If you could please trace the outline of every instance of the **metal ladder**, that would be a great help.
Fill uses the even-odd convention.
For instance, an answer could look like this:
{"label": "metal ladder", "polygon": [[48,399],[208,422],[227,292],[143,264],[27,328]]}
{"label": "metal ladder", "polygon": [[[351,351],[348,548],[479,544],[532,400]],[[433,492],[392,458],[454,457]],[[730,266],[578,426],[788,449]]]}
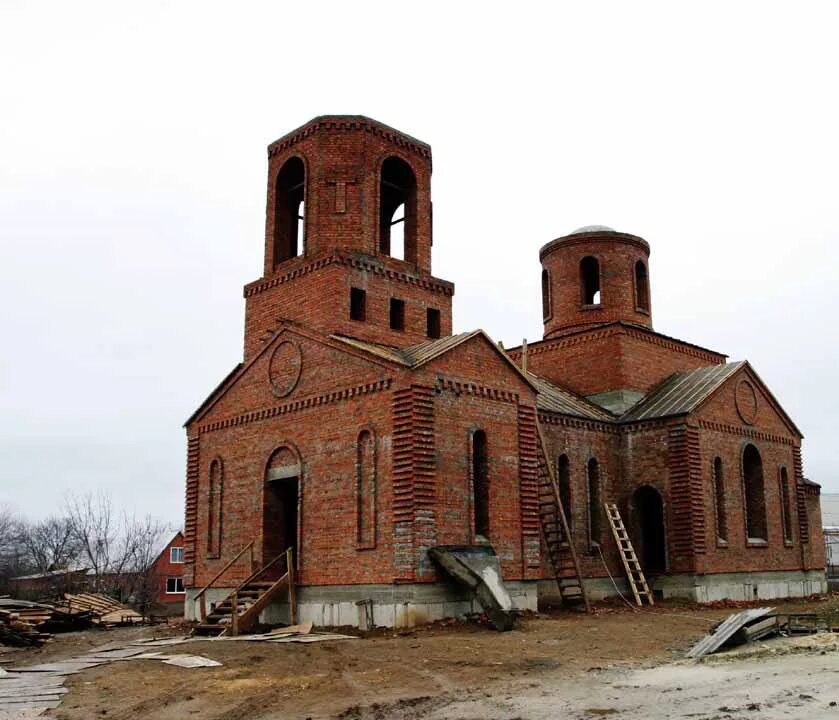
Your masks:
{"label": "metal ladder", "polygon": [[538,477],[539,483],[539,508],[540,524],[561,598],[564,606],[582,603],[588,613],[590,610],[590,604],[583,584],[578,560],[564,510],[553,466],[548,460],[541,428],[537,427],[539,444],[537,450]]}
{"label": "metal ladder", "polygon": [[642,598],[645,598],[649,605],[654,605],[654,601],[641,566],[625,528],[623,521],[616,504],[612,503],[604,503],[604,508],[624,566],[628,582],[638,606],[643,606]]}

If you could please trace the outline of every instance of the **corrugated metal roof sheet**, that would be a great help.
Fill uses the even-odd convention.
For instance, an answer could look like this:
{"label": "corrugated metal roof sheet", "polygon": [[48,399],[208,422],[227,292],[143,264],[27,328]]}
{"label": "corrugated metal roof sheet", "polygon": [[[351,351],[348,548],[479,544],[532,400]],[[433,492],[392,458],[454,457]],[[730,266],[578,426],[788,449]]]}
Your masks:
{"label": "corrugated metal roof sheet", "polygon": [[537,409],[585,418],[587,419],[608,421],[616,419],[611,414],[597,406],[567,390],[558,386],[535,374],[528,372],[527,376],[537,388]]}
{"label": "corrugated metal roof sheet", "polygon": [[692,371],[674,374],[619,418],[621,422],[636,421],[686,414],[695,409],[699,404],[743,366],[745,362],[736,362],[700,368]]}

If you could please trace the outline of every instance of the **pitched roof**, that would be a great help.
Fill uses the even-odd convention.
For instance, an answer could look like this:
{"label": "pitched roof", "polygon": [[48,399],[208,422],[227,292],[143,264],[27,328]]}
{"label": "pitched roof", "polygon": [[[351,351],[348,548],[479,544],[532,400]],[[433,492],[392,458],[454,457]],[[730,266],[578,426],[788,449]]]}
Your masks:
{"label": "pitched roof", "polygon": [[481,332],[477,330],[429,341],[416,345],[403,348],[398,348],[391,346],[342,335],[332,335],[335,339],[378,356],[384,359],[410,367],[415,367],[439,355],[444,353]]}
{"label": "pitched roof", "polygon": [[620,417],[620,421],[638,421],[686,414],[692,412],[713,392],[746,364],[742,361],[699,368],[695,370],[673,374]]}
{"label": "pitched roof", "polygon": [[537,409],[594,420],[608,421],[615,420],[614,416],[598,406],[566,389],[562,388],[531,372],[527,372],[527,376],[537,388]]}

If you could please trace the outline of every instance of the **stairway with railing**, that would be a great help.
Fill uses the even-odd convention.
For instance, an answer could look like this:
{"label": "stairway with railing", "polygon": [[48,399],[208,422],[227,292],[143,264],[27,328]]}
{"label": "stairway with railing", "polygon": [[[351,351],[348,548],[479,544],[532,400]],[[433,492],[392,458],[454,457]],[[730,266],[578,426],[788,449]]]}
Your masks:
{"label": "stairway with railing", "polygon": [[[253,540],[236,554],[193,599],[199,603],[200,622],[192,632],[199,635],[237,635],[252,628],[257,622],[260,615],[282,591],[286,589],[291,624],[295,623],[297,614],[296,603],[294,557],[292,548],[288,548],[261,567],[254,571],[208,613],[206,597],[207,592],[249,549],[253,571]],[[273,576],[281,569],[285,569],[278,578],[268,577],[269,573]]]}

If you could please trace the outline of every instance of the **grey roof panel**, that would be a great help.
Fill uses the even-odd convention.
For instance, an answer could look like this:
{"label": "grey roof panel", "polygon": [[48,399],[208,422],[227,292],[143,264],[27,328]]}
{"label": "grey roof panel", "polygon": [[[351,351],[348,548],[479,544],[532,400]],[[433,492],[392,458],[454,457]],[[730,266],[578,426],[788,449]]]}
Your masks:
{"label": "grey roof panel", "polygon": [[644,420],[686,414],[692,411],[704,400],[743,366],[744,362],[735,362],[699,368],[695,370],[673,374],[619,418],[622,422]]}
{"label": "grey roof panel", "polygon": [[537,388],[537,408],[541,410],[580,417],[593,420],[609,421],[616,419],[611,414],[592,403],[566,389],[560,387],[535,374],[528,372],[527,376]]}

